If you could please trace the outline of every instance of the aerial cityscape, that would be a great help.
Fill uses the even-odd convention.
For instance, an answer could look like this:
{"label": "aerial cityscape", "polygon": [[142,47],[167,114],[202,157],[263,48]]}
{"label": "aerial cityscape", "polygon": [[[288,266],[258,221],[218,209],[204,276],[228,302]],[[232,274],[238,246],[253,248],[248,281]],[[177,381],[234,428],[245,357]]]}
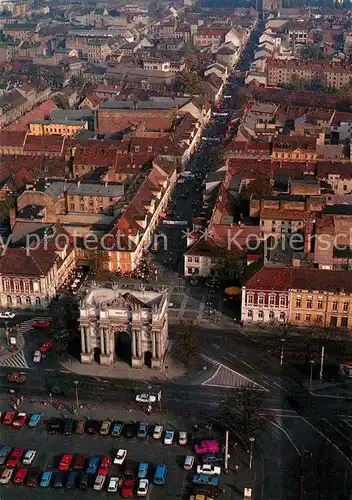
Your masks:
{"label": "aerial cityscape", "polygon": [[115,0],[0,0],[0,471],[1,499],[10,500],[145,498],[152,500],[352,500],[352,0]]}

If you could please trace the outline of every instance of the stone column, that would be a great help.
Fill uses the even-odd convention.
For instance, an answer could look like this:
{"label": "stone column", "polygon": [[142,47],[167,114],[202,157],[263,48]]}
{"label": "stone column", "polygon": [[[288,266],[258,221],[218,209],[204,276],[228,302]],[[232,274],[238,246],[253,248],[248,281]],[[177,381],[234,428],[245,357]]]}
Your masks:
{"label": "stone column", "polygon": [[105,344],[104,333],[104,329],[101,328],[100,331],[100,337],[101,353],[103,355],[105,355]]}
{"label": "stone column", "polygon": [[161,332],[157,332],[156,337],[157,335],[157,358],[159,358],[159,360],[162,356],[161,351]]}
{"label": "stone column", "polygon": [[156,332],[152,331],[152,357],[155,358],[156,356]]}
{"label": "stone column", "polygon": [[137,335],[138,341],[138,358],[141,359],[142,357],[142,336],[141,331],[138,331]]}
{"label": "stone column", "polygon": [[84,354],[87,352],[86,346],[85,331],[85,327],[81,327],[81,353]]}
{"label": "stone column", "polygon": [[109,333],[108,329],[104,328],[104,332],[105,344],[106,355],[110,355],[110,342]]}
{"label": "stone column", "polygon": [[85,339],[87,352],[90,353],[92,352],[91,343],[91,338],[89,328],[85,327],[83,327]]}

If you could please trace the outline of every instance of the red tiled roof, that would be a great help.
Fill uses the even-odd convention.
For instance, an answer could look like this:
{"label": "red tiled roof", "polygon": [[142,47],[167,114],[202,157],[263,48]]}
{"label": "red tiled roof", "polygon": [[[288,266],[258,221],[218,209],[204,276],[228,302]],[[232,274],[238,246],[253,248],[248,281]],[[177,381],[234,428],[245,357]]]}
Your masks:
{"label": "red tiled roof", "polygon": [[252,276],[245,284],[247,290],[269,290],[283,291],[291,289],[300,290],[309,290],[338,292],[342,290],[349,293],[352,292],[352,271],[335,271],[315,269],[290,268],[268,267],[262,267],[259,271]]}
{"label": "red tiled roof", "polygon": [[352,113],[337,111],[336,111],[332,120],[331,125],[332,126],[339,126],[339,125],[341,121],[345,121],[352,122]]}
{"label": "red tiled roof", "polygon": [[273,150],[293,150],[297,149],[314,151],[316,148],[316,138],[314,138],[303,136],[278,136],[273,138],[272,145],[273,143]]}
{"label": "red tiled roof", "polygon": [[25,141],[26,136],[27,132],[23,131],[12,131],[4,130],[0,132],[0,147],[7,147],[5,146],[12,147],[22,147]]}
{"label": "red tiled roof", "polygon": [[352,168],[351,163],[346,162],[342,163],[334,162],[317,162],[317,178],[320,179],[326,180],[329,174],[339,175],[340,179],[352,179]]}
{"label": "red tiled roof", "polygon": [[54,101],[50,99],[49,101],[44,102],[23,115],[22,117],[5,129],[8,131],[27,131],[29,123],[34,122],[32,121],[42,120],[50,116],[51,112],[58,109]]}
{"label": "red tiled roof", "polygon": [[27,135],[24,148],[25,151],[44,151],[61,153],[63,146],[64,137],[57,135],[45,136],[41,136]]}

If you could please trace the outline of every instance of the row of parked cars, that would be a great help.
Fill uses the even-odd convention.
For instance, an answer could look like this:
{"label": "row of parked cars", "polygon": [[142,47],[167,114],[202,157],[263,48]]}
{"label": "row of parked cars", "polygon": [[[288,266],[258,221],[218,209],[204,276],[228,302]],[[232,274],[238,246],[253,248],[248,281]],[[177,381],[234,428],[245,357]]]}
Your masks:
{"label": "row of parked cars", "polygon": [[7,412],[0,412],[0,420],[3,425],[10,426],[17,429],[21,428],[27,423],[29,427],[33,428],[37,426],[43,416],[39,413],[35,413],[30,415],[24,412],[9,411]]}

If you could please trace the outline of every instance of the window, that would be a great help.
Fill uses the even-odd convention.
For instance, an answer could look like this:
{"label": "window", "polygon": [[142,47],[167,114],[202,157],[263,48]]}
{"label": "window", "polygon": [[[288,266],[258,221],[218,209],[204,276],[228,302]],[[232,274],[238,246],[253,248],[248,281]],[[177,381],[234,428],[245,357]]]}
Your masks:
{"label": "window", "polygon": [[151,153],[152,151],[152,146],[148,146],[148,152]]}
{"label": "window", "polygon": [[280,312],[280,320],[283,321],[284,321],[286,317],[284,312]]}
{"label": "window", "polygon": [[7,304],[10,305],[12,304],[12,298],[9,294],[7,297]]}
{"label": "window", "polygon": [[15,281],[14,283],[15,287],[15,291],[18,292],[20,291],[20,283],[19,281]]}
{"label": "window", "polygon": [[35,301],[36,299],[36,305],[40,305],[41,303],[41,299],[38,297],[36,297]]}
{"label": "window", "polygon": [[307,322],[310,322],[311,320],[311,314],[307,313],[309,314],[306,314],[305,318]]}
{"label": "window", "polygon": [[199,257],[196,256],[194,259],[195,264],[196,263],[199,263],[200,261]]}
{"label": "window", "polygon": [[301,317],[301,314],[300,313],[296,313],[295,315],[295,319],[296,321],[300,321]]}
{"label": "window", "polygon": [[281,296],[280,299],[280,305],[281,307],[285,307],[286,305],[286,298],[285,296]]}
{"label": "window", "polygon": [[334,300],[332,304],[332,310],[334,311],[338,311],[338,301],[336,300]]}
{"label": "window", "polygon": [[187,262],[192,262],[193,260],[191,256],[188,256],[187,258]]}
{"label": "window", "polygon": [[349,303],[348,301],[344,301],[343,306],[343,312],[348,312],[349,310]]}
{"label": "window", "polygon": [[210,261],[211,264],[216,264],[217,260],[216,258],[211,258]]}
{"label": "window", "polygon": [[248,310],[247,315],[249,319],[253,319],[253,311],[252,310]]}
{"label": "window", "polygon": [[18,296],[16,298],[16,302],[17,304],[21,304],[22,303],[21,298],[22,297]]}
{"label": "window", "polygon": [[342,317],[341,320],[341,327],[344,328],[348,328],[348,317]]}
{"label": "window", "polygon": [[30,297],[26,297],[25,301],[26,303],[26,305],[30,305],[31,304],[31,300]]}
{"label": "window", "polygon": [[312,297],[308,297],[307,300],[307,302],[306,307],[308,308],[312,308],[312,304],[313,300],[312,302]]}
{"label": "window", "polygon": [[10,282],[9,280],[5,280],[4,283],[4,287],[5,291],[9,291],[10,289]]}
{"label": "window", "polygon": [[322,324],[323,318],[323,316],[321,315],[317,315],[316,317],[316,321],[318,324]]}
{"label": "window", "polygon": [[253,305],[254,299],[253,295],[251,294],[252,295],[248,295],[247,298],[247,305]]}
{"label": "window", "polygon": [[71,203],[70,206],[70,210],[75,210],[75,203]]}
{"label": "window", "polygon": [[263,306],[264,304],[264,297],[263,295],[259,295],[258,298],[258,304],[259,306]]}
{"label": "window", "polygon": [[263,319],[264,318],[264,314],[262,310],[261,309],[258,313],[258,317],[259,319]]}
{"label": "window", "polygon": [[139,152],[139,148],[140,150],[139,146],[135,146],[134,149],[135,152]]}
{"label": "window", "polygon": [[297,297],[296,300],[296,307],[299,308],[301,307],[301,297]]}
{"label": "window", "polygon": [[34,281],[33,284],[33,288],[34,292],[38,292],[39,290],[39,283],[38,281]]}
{"label": "window", "polygon": [[317,307],[319,309],[323,309],[323,298],[321,297],[318,298]]}
{"label": "window", "polygon": [[275,297],[274,295],[270,295],[269,298],[269,306],[273,307],[274,305],[275,307]]}
{"label": "window", "polygon": [[270,320],[274,320],[275,316],[274,311],[270,311],[269,314],[269,318]]}

